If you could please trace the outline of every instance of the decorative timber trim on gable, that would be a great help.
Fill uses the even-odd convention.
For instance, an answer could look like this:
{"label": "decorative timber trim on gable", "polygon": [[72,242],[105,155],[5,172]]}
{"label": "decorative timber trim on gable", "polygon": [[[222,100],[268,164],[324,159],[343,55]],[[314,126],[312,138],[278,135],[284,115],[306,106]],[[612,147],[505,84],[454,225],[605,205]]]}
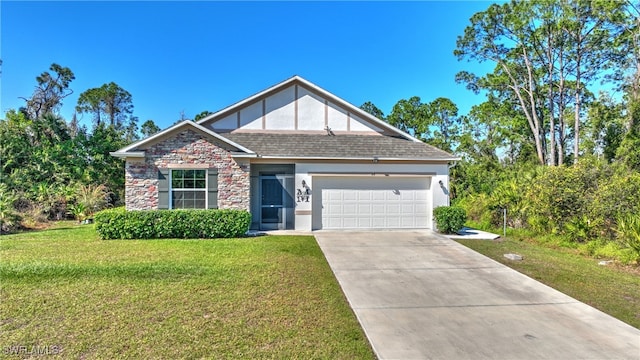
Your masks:
{"label": "decorative timber trim on gable", "polygon": [[[308,81],[298,76],[294,76],[286,80],[208,116],[200,120],[198,124],[216,131],[224,133],[234,131],[263,130],[298,131],[322,130],[328,126],[333,130],[361,132],[365,131],[376,132],[386,135],[400,137],[417,142],[421,141],[412,136],[379,119],[348,102]],[[320,102],[325,109],[308,109],[309,103]],[[303,125],[303,120],[309,121],[310,118],[315,123]],[[305,111],[314,113],[304,115]],[[272,123],[278,125],[273,128]],[[305,97],[311,97],[304,101]]]}

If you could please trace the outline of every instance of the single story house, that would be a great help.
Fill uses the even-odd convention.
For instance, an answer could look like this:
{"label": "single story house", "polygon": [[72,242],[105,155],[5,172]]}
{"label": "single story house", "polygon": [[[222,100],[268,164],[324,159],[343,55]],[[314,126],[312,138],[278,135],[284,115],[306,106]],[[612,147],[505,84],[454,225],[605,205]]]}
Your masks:
{"label": "single story house", "polygon": [[123,148],[110,154],[126,161],[126,180],[125,203],[128,210],[196,208],[227,208],[248,210],[252,215],[252,228],[261,230],[278,229],[312,230],[324,229],[433,228],[432,208],[448,205],[449,168],[459,158],[425,143],[377,118],[299,76],[295,76],[195,122],[188,120],[176,124],[154,135]]}

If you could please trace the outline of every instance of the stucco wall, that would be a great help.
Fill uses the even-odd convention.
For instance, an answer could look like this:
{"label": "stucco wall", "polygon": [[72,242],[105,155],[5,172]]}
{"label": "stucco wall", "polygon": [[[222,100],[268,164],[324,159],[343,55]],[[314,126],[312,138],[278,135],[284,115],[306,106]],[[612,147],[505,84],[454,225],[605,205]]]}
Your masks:
{"label": "stucco wall", "polygon": [[182,164],[186,167],[213,168],[218,170],[218,208],[250,210],[250,168],[248,162],[239,163],[233,159],[228,151],[222,148],[223,144],[216,144],[205,137],[191,130],[185,130],[168,139],[151,146],[145,150],[145,156],[144,160],[127,159],[125,170],[125,202],[127,210],[139,210],[158,209],[158,168],[179,168]]}

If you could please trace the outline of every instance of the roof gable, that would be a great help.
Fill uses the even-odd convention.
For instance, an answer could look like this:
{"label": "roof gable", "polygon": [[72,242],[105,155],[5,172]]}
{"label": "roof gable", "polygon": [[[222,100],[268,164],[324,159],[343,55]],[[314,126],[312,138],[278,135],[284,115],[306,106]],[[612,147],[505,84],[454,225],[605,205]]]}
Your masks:
{"label": "roof gable", "polygon": [[290,132],[321,133],[327,131],[327,127],[334,132],[360,134],[398,136],[415,141],[420,141],[396,128],[297,75],[284,81],[202,119],[197,123],[217,132]]}
{"label": "roof gable", "polygon": [[131,157],[144,157],[144,150],[149,147],[157,143],[165,140],[184,130],[190,129],[205,136],[228,145],[233,149],[243,153],[254,154],[253,151],[226,138],[190,120],[185,120],[155,134],[147,138],[134,143],[115,152],[110,153],[112,156],[124,158]]}

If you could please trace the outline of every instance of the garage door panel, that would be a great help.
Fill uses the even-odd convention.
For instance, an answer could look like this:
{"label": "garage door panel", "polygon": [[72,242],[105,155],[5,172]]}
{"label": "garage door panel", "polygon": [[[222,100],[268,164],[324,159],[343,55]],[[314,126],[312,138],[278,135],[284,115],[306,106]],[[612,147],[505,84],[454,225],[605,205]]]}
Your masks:
{"label": "garage door panel", "polygon": [[404,227],[401,221],[401,218],[397,217],[390,217],[386,219],[387,221],[386,226],[389,228],[397,228]]}
{"label": "garage door panel", "polygon": [[347,192],[342,192],[342,199],[345,201],[355,201],[359,200],[358,195],[357,193],[353,192],[345,191]]}
{"label": "garage door panel", "polygon": [[358,213],[362,216],[368,216],[370,213],[371,215],[371,204],[358,204]]}
{"label": "garage door panel", "polygon": [[426,206],[416,206],[414,209],[413,213],[421,217],[424,217],[428,215],[428,210]]}
{"label": "garage door panel", "polygon": [[352,215],[356,216],[358,213],[357,204],[355,203],[344,203],[343,205],[342,203],[343,215]]}
{"label": "garage door panel", "polygon": [[417,198],[416,193],[418,192],[414,191],[408,191],[404,190],[406,191],[401,191],[399,195],[400,199],[405,201],[414,200]]}
{"label": "garage door panel", "polygon": [[408,204],[405,203],[401,204],[401,213],[404,214],[410,214],[414,213],[416,206],[413,205],[415,204]]}
{"label": "garage door panel", "polygon": [[416,222],[414,218],[412,217],[403,217],[399,220],[401,221],[400,227],[416,227]]}
{"label": "garage door panel", "polygon": [[372,217],[371,220],[371,228],[386,228],[385,219],[384,217]]}
{"label": "garage door panel", "polygon": [[386,211],[387,214],[390,215],[397,215],[401,214],[401,205],[399,204],[387,204]]}
{"label": "garage door panel", "polygon": [[384,204],[371,204],[371,214],[376,215],[385,215],[386,213]]}
{"label": "garage door panel", "polygon": [[326,210],[327,208],[327,213],[328,215],[339,214],[344,214],[345,212],[343,204],[337,203],[332,203],[325,206]]}
{"label": "garage door panel", "polygon": [[329,229],[352,228],[430,228],[430,178],[408,178],[404,177],[372,178],[357,177],[349,178],[324,178],[314,179],[315,194],[314,201],[320,200],[321,213],[322,217],[317,223],[323,228]]}

